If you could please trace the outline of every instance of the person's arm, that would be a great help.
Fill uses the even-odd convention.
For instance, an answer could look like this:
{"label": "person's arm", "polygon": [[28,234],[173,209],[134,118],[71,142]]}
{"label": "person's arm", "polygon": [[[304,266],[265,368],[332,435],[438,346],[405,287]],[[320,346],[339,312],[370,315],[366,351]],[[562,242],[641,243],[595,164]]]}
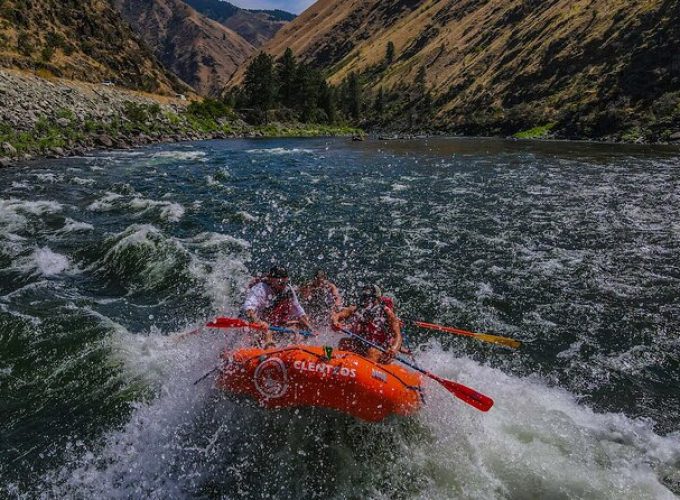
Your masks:
{"label": "person's arm", "polygon": [[272,341],[272,334],[269,328],[269,324],[258,317],[257,311],[259,306],[263,304],[265,297],[265,292],[260,283],[251,288],[249,292],[243,307],[244,313],[251,323],[257,324],[263,331],[266,342]]}
{"label": "person's arm", "polygon": [[402,343],[401,327],[399,319],[393,311],[389,308],[385,308],[385,312],[387,317],[388,323],[393,336],[393,341],[389,351],[390,357],[395,357],[401,347]]}
{"label": "person's arm", "polygon": [[331,317],[331,323],[334,330],[340,330],[342,327],[342,323],[351,316],[353,315],[356,310],[356,306],[351,306],[346,308],[345,308],[333,313]]}
{"label": "person's arm", "polygon": [[334,308],[335,310],[339,310],[341,309],[343,304],[342,299],[342,298],[336,285],[330,282],[329,281],[330,290],[333,297],[334,303]]}

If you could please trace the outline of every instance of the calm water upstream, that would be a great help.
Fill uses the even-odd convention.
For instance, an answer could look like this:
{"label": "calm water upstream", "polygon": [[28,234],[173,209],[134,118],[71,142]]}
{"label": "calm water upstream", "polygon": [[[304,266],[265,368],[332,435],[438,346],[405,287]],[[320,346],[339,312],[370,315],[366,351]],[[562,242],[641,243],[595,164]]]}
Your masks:
{"label": "calm water upstream", "polygon": [[[174,145],[39,163],[0,171],[0,497],[41,498],[536,498],[671,499],[680,492],[680,149],[462,139],[352,143],[344,139],[320,140],[220,141]],[[408,330],[422,366],[491,395],[497,404],[487,415],[466,406],[435,385],[428,385],[427,405],[417,417],[370,425],[331,412],[307,410],[267,412],[251,404],[232,402],[206,382],[194,387],[193,381],[215,365],[222,347],[241,341],[222,331],[177,342],[171,336],[196,327],[215,314],[236,311],[249,277],[275,262],[286,264],[297,282],[324,267],[350,298],[359,284],[377,282],[394,297],[402,315],[517,338],[526,343],[519,352],[454,336]]]}

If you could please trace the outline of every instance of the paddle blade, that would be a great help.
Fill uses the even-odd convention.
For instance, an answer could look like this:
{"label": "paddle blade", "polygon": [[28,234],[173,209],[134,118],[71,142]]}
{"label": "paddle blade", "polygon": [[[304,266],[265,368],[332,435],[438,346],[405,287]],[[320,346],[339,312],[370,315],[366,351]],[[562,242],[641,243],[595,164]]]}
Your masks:
{"label": "paddle blade", "polygon": [[211,322],[206,325],[207,327],[216,328],[234,328],[253,327],[252,324],[244,320],[236,318],[222,317],[218,317]]}
{"label": "paddle blade", "polygon": [[430,373],[426,374],[439,383],[457,398],[481,411],[485,412],[489,411],[494,404],[494,401],[489,397],[480,393],[473,389],[453,381],[445,379]]}
{"label": "paddle blade", "polygon": [[516,340],[504,337],[497,336],[486,334],[477,334],[477,338],[480,340],[501,345],[515,349],[521,347],[521,342]]}

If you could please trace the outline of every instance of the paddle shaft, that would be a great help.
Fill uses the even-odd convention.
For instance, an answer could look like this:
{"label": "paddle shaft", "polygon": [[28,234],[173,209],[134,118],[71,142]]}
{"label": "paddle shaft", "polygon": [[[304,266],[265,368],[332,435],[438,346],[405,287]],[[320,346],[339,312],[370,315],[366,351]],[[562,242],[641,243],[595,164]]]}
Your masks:
{"label": "paddle shaft", "polygon": [[202,381],[204,380],[209,376],[220,368],[220,365],[219,365],[214,368],[201,377],[195,381],[193,385],[197,385]]}
{"label": "paddle shaft", "polygon": [[[205,326],[215,328],[249,328],[262,330],[263,328],[257,324],[245,321],[239,318],[223,317],[219,317]],[[269,330],[279,333],[295,334],[299,334],[305,337],[312,337],[317,336],[313,333],[308,331],[299,331],[287,328],[269,325]]]}

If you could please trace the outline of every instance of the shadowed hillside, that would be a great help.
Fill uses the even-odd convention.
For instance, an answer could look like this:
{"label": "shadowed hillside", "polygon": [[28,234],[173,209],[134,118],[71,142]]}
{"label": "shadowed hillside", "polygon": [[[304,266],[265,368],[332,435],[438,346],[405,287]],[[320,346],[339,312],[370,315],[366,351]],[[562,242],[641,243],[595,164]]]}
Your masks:
{"label": "shadowed hillside", "polygon": [[0,67],[39,71],[46,76],[50,75],[93,82],[112,81],[121,85],[151,92],[172,92],[186,88],[174,77],[164,70],[144,44],[139,41],[106,0],[62,0],[58,1],[42,0],[0,0]]}
{"label": "shadowed hillside", "polygon": [[[360,74],[364,86],[368,120],[375,126],[399,128],[422,128],[430,126],[453,132],[507,134],[534,127],[568,137],[669,138],[680,130],[680,4],[679,0],[605,1],[583,0],[403,0],[384,2],[377,0],[320,0],[279,32],[264,48],[279,58],[288,46],[304,60],[326,70],[332,83],[338,83],[354,72]],[[380,95],[379,114],[369,109]],[[390,43],[394,50],[388,55]]]}

